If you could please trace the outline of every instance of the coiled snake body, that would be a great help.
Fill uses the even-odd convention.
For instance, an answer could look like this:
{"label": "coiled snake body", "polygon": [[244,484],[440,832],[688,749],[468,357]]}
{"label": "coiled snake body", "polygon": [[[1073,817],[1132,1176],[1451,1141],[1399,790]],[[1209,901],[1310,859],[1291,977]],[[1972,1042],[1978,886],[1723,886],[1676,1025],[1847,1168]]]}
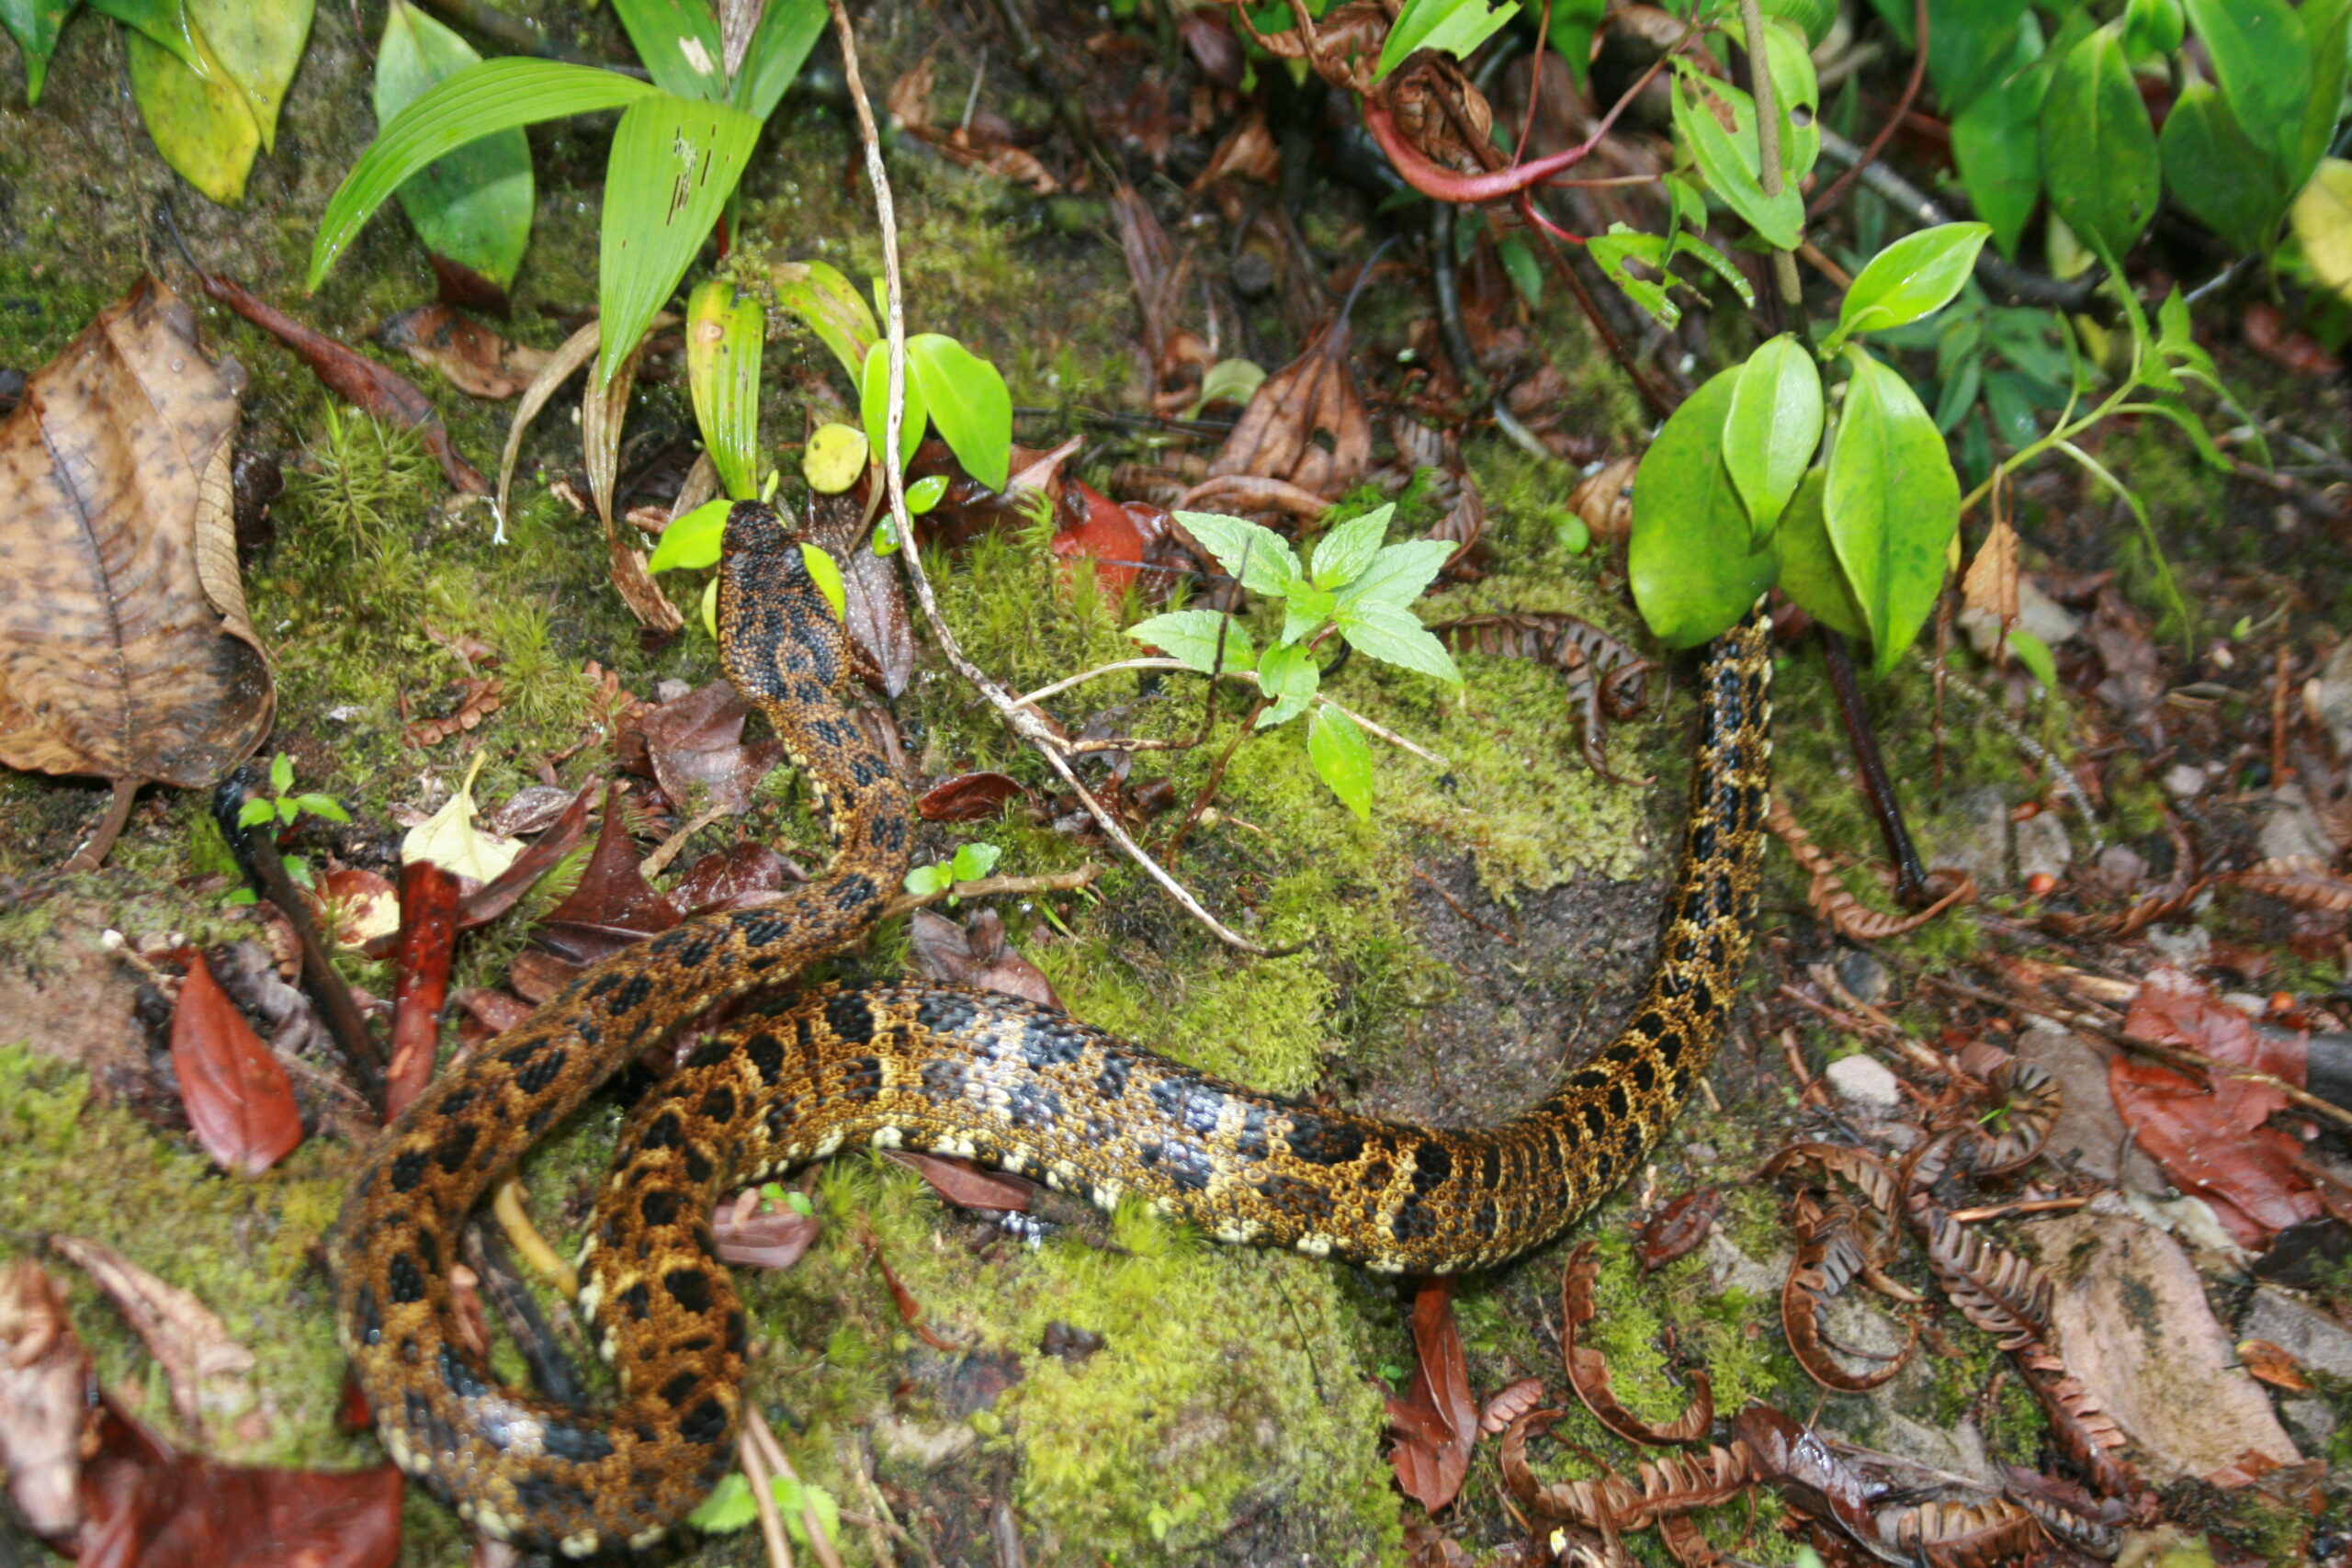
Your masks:
{"label": "coiled snake body", "polygon": [[582,1303],[625,1396],[610,1415],[582,1415],[501,1387],[456,1336],[447,1274],[465,1213],[492,1179],[623,1063],[718,1002],[774,987],[860,937],[908,869],[906,793],[841,701],[851,661],[842,628],[807,574],[796,541],[770,509],[747,502],[729,514],[718,581],[723,658],[730,680],[765,712],[828,811],[835,857],[826,875],[763,908],[700,917],[604,963],[429,1089],[389,1130],[352,1186],[333,1242],[340,1331],[391,1456],[489,1536],[573,1555],[650,1543],[692,1507],[731,1465],[748,1329],[707,1221],[716,1194],[861,1143],[953,1154],[1041,1179],[1107,1207],[1131,1192],[1228,1242],[1286,1247],[1386,1272],[1444,1273],[1494,1264],[1544,1242],[1574,1221],[1645,1156],[1707,1066],[1746,956],[1766,802],[1769,655],[1756,615],[1709,647],[1700,688],[1702,721],[1688,839],[1655,972],[1630,1024],[1532,1112],[1489,1130],[1435,1131],[1295,1104],[1199,1073],[1048,1010],[994,994],[917,983],[831,989],[751,1006],[654,1091],[626,1125],[586,1248]]}

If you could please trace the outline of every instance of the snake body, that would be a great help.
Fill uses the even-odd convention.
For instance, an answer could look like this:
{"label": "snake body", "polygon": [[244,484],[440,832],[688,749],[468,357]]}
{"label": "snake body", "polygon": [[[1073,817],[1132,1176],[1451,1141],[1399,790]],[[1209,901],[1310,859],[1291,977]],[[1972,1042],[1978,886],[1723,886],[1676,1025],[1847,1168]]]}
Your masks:
{"label": "snake body", "polygon": [[746,502],[729,513],[719,577],[722,659],[736,687],[763,710],[827,811],[834,854],[827,874],[767,907],[700,917],[603,963],[429,1089],[389,1130],[353,1183],[333,1242],[340,1331],[391,1457],[486,1535],[571,1556],[651,1543],[731,1466],[748,1329],[707,1221],[716,1194],[860,1144],[956,1155],[1111,1205],[1132,1193],[1227,1242],[1285,1247],[1390,1273],[1442,1274],[1498,1263],[1554,1237],[1632,1170],[1660,1138],[1710,1060],[1747,954],[1766,807],[1770,664],[1764,624],[1755,615],[1709,646],[1700,686],[1702,723],[1690,829],[1656,969],[1628,1026],[1531,1112],[1488,1130],[1435,1131],[1298,1104],[1207,1076],[1047,1010],[995,993],[895,983],[753,1001],[650,1096],[628,1122],[584,1249],[582,1305],[624,1392],[619,1409],[586,1416],[501,1387],[457,1337],[447,1275],[465,1213],[494,1177],[622,1064],[719,1001],[770,990],[861,936],[908,868],[906,793],[842,703],[851,653],[788,529],[769,508]]}

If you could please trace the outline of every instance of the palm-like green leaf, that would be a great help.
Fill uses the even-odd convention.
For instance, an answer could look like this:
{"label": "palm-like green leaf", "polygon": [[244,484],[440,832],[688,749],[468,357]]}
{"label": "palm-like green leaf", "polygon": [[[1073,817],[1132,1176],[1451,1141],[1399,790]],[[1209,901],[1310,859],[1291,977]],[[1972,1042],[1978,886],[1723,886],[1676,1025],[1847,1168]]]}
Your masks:
{"label": "palm-like green leaf", "polygon": [[608,162],[600,263],[600,293],[604,325],[598,366],[598,384],[607,385],[656,312],[673,292],[740,179],[759,135],[760,121],[724,104],[697,102],[654,90],[628,107],[616,130]]}

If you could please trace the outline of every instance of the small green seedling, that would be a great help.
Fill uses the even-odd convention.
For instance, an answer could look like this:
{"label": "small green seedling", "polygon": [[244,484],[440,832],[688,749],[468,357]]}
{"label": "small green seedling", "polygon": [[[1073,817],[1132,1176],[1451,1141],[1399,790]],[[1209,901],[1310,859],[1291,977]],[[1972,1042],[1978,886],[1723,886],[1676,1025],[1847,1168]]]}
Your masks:
{"label": "small green seedling", "polygon": [[1002,856],[1001,847],[983,842],[971,842],[960,846],[953,859],[914,868],[904,877],[904,891],[916,897],[928,897],[946,891],[951,908],[959,901],[950,889],[960,884],[976,881],[989,875]]}
{"label": "small green seedling", "polygon": [[[781,1474],[771,1477],[772,1492],[784,1525],[804,1548],[811,1545],[805,1513],[812,1513],[828,1540],[839,1535],[839,1506],[828,1488]],[[731,1533],[747,1528],[757,1519],[757,1506],[748,1481],[740,1471],[728,1474],[700,1506],[688,1516],[687,1522],[707,1534]]]}
{"label": "small green seedling", "polygon": [[773,1206],[786,1208],[803,1217],[813,1217],[814,1204],[807,1194],[797,1190],[785,1188],[780,1183],[769,1182],[762,1185],[759,1190],[763,1201]]}
{"label": "small green seedling", "polygon": [[[239,810],[239,827],[251,829],[273,823],[288,827],[306,815],[338,823],[349,823],[349,814],[332,797],[313,792],[293,793],[294,769],[291,757],[282,752],[276,755],[269,769],[269,795],[250,797]],[[298,884],[308,888],[316,886],[308,865],[298,856],[282,857],[286,872]],[[226,902],[232,905],[248,905],[257,900],[252,888],[241,888],[228,895]]]}

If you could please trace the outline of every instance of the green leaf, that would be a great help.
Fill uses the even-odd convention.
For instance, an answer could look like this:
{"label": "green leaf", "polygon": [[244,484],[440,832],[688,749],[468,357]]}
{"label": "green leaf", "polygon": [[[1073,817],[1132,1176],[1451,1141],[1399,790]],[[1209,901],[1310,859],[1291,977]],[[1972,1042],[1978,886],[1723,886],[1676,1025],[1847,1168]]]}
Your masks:
{"label": "green leaf", "polygon": [[951,867],[954,882],[976,881],[989,874],[1001,859],[1002,852],[1000,847],[990,843],[975,841],[961,845],[955,854]]}
{"label": "green leaf", "polygon": [[2312,52],[2301,17],[2283,0],[2186,0],[2188,15],[2209,55],[2222,95],[2235,120],[2250,141],[2278,161],[2282,172],[2293,168],[2302,157],[2306,107],[2312,86]]}
{"label": "green leaf", "polygon": [[1003,491],[1009,479],[1012,400],[998,368],[951,337],[927,332],[910,338],[907,344],[908,366],[931,420],[967,473],[991,491]]}
{"label": "green leaf", "polygon": [[1235,618],[1206,610],[1183,610],[1159,614],[1127,628],[1127,636],[1205,674],[1255,668],[1256,657],[1246,629]]}
{"label": "green leaf", "polygon": [[837,494],[849,491],[869,469],[872,446],[861,428],[837,423],[826,423],[811,433],[803,449],[801,465],[804,478],[816,493]]}
{"label": "green leaf", "polygon": [[841,361],[853,382],[863,388],[862,370],[871,348],[883,335],[863,294],[837,269],[822,262],[776,264],[770,269],[779,305],[799,316]]}
{"label": "green leaf", "polygon": [[276,130],[284,98],[303,55],[312,18],[313,0],[184,0],[190,20],[213,57],[245,96],[266,152],[274,150]]}
{"label": "green leaf", "polygon": [[598,386],[608,386],[623,361],[632,354],[652,316],[671,298],[739,181],[759,135],[759,121],[722,103],[699,103],[662,93],[638,100],[624,112],[613,140],[607,165],[600,253],[599,288],[603,330],[596,374]]}
{"label": "green leaf", "polygon": [[1339,592],[1337,608],[1379,603],[1400,609],[1418,600],[1458,547],[1442,540],[1413,540],[1385,546],[1363,570]]}
{"label": "green leaf", "polygon": [[[1799,28],[1809,44],[1817,45],[1826,39],[1838,17],[1837,0],[1764,0],[1760,9],[1768,17],[1781,18]],[[1555,28],[1558,27],[1558,14],[1555,10]]]}
{"label": "green leaf", "polygon": [[758,423],[764,311],[757,299],[740,295],[732,282],[710,277],[692,293],[684,320],[689,390],[697,423],[726,496],[738,501],[758,497]]}
{"label": "green leaf", "polygon": [[908,487],[906,492],[907,509],[910,516],[922,516],[933,510],[944,496],[948,487],[948,475],[939,474],[926,477]]}
{"label": "green leaf", "polygon": [[[509,127],[458,149],[427,165],[401,186],[397,195],[427,253],[456,262],[504,288],[511,287],[530,238],[536,185],[527,138],[519,127]],[[459,35],[404,0],[391,0],[377,57],[373,104],[379,125],[388,125],[429,88],[481,61],[477,53]]]}
{"label": "green leaf", "polygon": [[826,24],[828,14],[824,0],[771,0],[752,37],[732,86],[732,102],[757,118],[764,122],[798,73]]}
{"label": "green leaf", "polygon": [[274,756],[269,772],[270,785],[274,794],[283,795],[291,790],[294,781],[294,766],[289,754],[279,752]]}
{"label": "green leaf", "polygon": [[78,0],[0,0],[0,24],[15,39],[23,54],[27,73],[27,107],[38,105],[48,62],[54,51],[59,28]]}
{"label": "green leaf", "polygon": [[706,0],[614,0],[614,9],[653,82],[666,92],[690,99],[721,103],[728,98],[719,29]]}
{"label": "green leaf", "polygon": [[1779,562],[1770,543],[1756,546],[1748,516],[1723,457],[1723,436],[1740,371],[1722,371],[1703,385],[1672,414],[1642,460],[1634,487],[1628,570],[1637,605],[1653,632],[1670,646],[1688,647],[1704,642],[1734,624],[1774,581]]}
{"label": "green leaf", "polygon": [[300,817],[300,810],[298,805],[290,799],[281,798],[274,803],[276,816],[280,822],[290,825]]}
{"label": "green leaf", "polygon": [[[1948,112],[1958,113],[1973,105],[1980,95],[1992,90],[2003,74],[2020,21],[2029,20],[2028,0],[1928,0],[1928,68],[1939,99]],[[1912,8],[1906,0],[1899,6],[1907,18]]]}
{"label": "green leaf", "polygon": [[1767,538],[1814,457],[1823,430],[1824,412],[1819,376],[1812,353],[1792,333],[1784,333],[1761,345],[1740,368],[1724,428],[1723,456],[1733,482],[1748,511],[1756,540]]}
{"label": "green leaf", "polygon": [[[200,74],[209,74],[216,67],[197,41],[194,20],[186,0],[89,0],[90,8],[132,28]],[[60,21],[72,8],[70,5],[58,11]]]}
{"label": "green leaf", "polygon": [[330,266],[380,204],[409,178],[440,157],[492,132],[562,117],[626,106],[659,92],[650,85],[592,67],[526,59],[493,59],[465,69],[437,85],[405,107],[347,174],[326,207],[313,244],[306,288],[315,290]]}
{"label": "green leaf", "polygon": [[298,810],[337,823],[348,823],[352,818],[334,798],[317,793],[304,793],[294,799]]}
{"label": "green leaf", "polygon": [[2303,0],[2300,14],[2311,50],[2312,73],[2300,142],[2288,172],[2287,186],[2299,189],[2307,183],[2332,143],[2342,106],[2347,73],[2352,67],[2352,0]]}
{"label": "green leaf", "polygon": [[647,566],[650,571],[707,568],[717,563],[722,547],[725,522],[733,502],[723,498],[705,502],[672,522],[662,533]]}
{"label": "green leaf", "polygon": [[127,61],[133,98],[158,152],[175,172],[211,200],[228,206],[242,201],[251,167],[263,144],[248,96],[232,81],[198,33],[194,38],[202,69],[192,68],[139,30],[127,35]]}
{"label": "green leaf", "polygon": [[[861,416],[872,450],[878,455],[888,450],[889,357],[887,347],[877,343],[865,357],[861,390]],[[910,353],[904,387],[904,409],[900,428],[898,458],[902,471],[918,447],[930,422],[922,383],[914,377],[912,356]]]}
{"label": "green leaf", "polygon": [[1341,603],[1333,616],[1344,638],[1352,648],[1373,658],[1460,685],[1464,679],[1443,645],[1405,606],[1376,600],[1369,602]]}
{"label": "green leaf", "polygon": [[2124,16],[2126,51],[2136,57],[2149,54],[2168,55],[2180,48],[2185,33],[2185,17],[2180,0],[2129,0]]}
{"label": "green leaf", "polygon": [[1827,469],[1817,466],[1805,475],[1783,514],[1775,540],[1780,557],[1780,585],[1793,602],[1826,625],[1849,637],[1860,639],[1868,636],[1868,624],[1827,536],[1824,509]]}
{"label": "green leaf", "polygon": [[[1811,172],[1820,148],[1818,77],[1806,44],[1801,41],[1802,28],[1786,26],[1768,26],[1765,30],[1766,51],[1775,91],[1776,110],[1781,122],[1781,153],[1788,182],[1792,185]],[[1734,43],[1744,41],[1734,34]]]}
{"label": "green leaf", "polygon": [[1219,360],[1204,374],[1193,412],[1212,403],[1225,402],[1244,408],[1265,378],[1267,373],[1252,361],[1241,357]]}
{"label": "green leaf", "polygon": [[2270,243],[2290,200],[2275,161],[2255,144],[2237,123],[2221,92],[2210,83],[2191,79],[2179,93],[2158,141],[2167,187],[2180,206],[2226,241],[2243,250],[2261,250]]}
{"label": "green leaf", "polygon": [[1345,807],[1362,822],[1369,822],[1373,781],[1370,746],[1363,731],[1352,716],[1326,705],[1315,710],[1309,720],[1306,740],[1309,758],[1317,773]]}
{"label": "green leaf", "polygon": [[818,545],[803,541],[800,546],[805,569],[836,616],[845,620],[845,591],[840,568],[831,554]]}
{"label": "green leaf", "polygon": [[1261,730],[1287,722],[1305,710],[1317,690],[1321,670],[1312,654],[1298,644],[1283,643],[1269,649],[1258,666],[1260,690],[1273,700],[1272,705],[1260,715],[1254,727]]}
{"label": "green leaf", "polygon": [[275,802],[267,797],[255,796],[246,800],[240,809],[237,820],[240,827],[252,828],[272,821],[275,816]]}
{"label": "green leaf", "polygon": [[2160,165],[2155,136],[2132,75],[2120,41],[2119,23],[2088,33],[2066,53],[2054,73],[2041,107],[2040,128],[2041,157],[2052,206],[2075,235],[2119,262],[2153,219],[2160,193]]}
{"label": "green leaf", "polygon": [[1498,8],[1490,9],[1486,0],[1408,0],[1389,30],[1374,72],[1374,82],[1384,79],[1415,51],[1426,48],[1465,58],[1520,11],[1517,0],[1508,0]]}
{"label": "green leaf", "polygon": [[1951,300],[1966,283],[1991,228],[1983,222],[1953,222],[1911,233],[1883,250],[1857,276],[1842,301],[1838,327],[1823,348],[1831,353],[1851,334],[1899,326],[1928,315]]}
{"label": "green leaf", "polygon": [[[1588,241],[1589,255],[1630,299],[1666,327],[1674,327],[1680,320],[1681,307],[1670,298],[1670,288],[1689,286],[1665,270],[1670,244],[1665,237],[1636,231],[1621,221],[1613,221],[1607,232]],[[1630,268],[1638,262],[1659,275],[1655,280],[1635,276]]]}
{"label": "green leaf", "polygon": [[1317,587],[1334,590],[1359,577],[1379,554],[1395,507],[1392,502],[1334,527],[1318,541],[1312,555],[1311,581]]}
{"label": "green leaf", "polygon": [[1338,606],[1339,594],[1333,591],[1314,587],[1310,581],[1293,582],[1283,596],[1284,618],[1279,639],[1284,643],[1303,643],[1330,620]]}
{"label": "green leaf", "polygon": [[1951,124],[1953,156],[1973,207],[1993,231],[1994,239],[2004,255],[2015,259],[2018,241],[2041,196],[2042,180],[2038,121],[2050,72],[2038,66],[2044,51],[2039,25],[2030,15],[2020,23],[2007,73],[1954,115]]}
{"label": "green leaf", "polygon": [[1521,235],[1513,233],[1497,242],[1496,254],[1519,296],[1532,310],[1541,308],[1544,293],[1544,274],[1533,251]]}
{"label": "green leaf", "polygon": [[1675,233],[1668,256],[1689,255],[1699,261],[1736,292],[1746,306],[1753,310],[1757,302],[1753,288],[1743,273],[1717,250],[1693,233],[1686,231]]}
{"label": "green leaf", "polygon": [[2053,655],[2047,643],[2037,635],[2019,626],[2008,630],[2007,642],[2012,652],[2046,691],[2059,690],[2059,682]]}
{"label": "green leaf", "polygon": [[902,884],[905,893],[917,897],[922,897],[944,891],[953,884],[952,867],[947,862],[915,867],[907,874]]}
{"label": "green leaf", "polygon": [[795,1190],[786,1190],[783,1196],[783,1204],[796,1213],[805,1217],[813,1216],[814,1203],[807,1193]]}
{"label": "green leaf", "polygon": [[[1742,91],[1688,70],[1677,56],[1678,77],[1671,96],[1673,123],[1711,190],[1770,244],[1779,249],[1793,250],[1803,238],[1804,200],[1792,186],[1768,198],[1759,183],[1760,162],[1752,100]],[[1728,114],[1734,122],[1728,130],[1720,120],[1719,112]]]}
{"label": "green leaf", "polygon": [[2345,299],[2352,301],[2352,161],[2326,158],[2294,202],[2291,211],[2294,231],[2313,276]]}
{"label": "green leaf", "polygon": [[1889,672],[1924,624],[1944,579],[1949,547],[1958,524],[1959,485],[1942,438],[1910,387],[1898,374],[1855,348],[1847,354],[1853,371],[1830,450],[1824,508],[1828,536],[1870,629],[1879,674]]}
{"label": "green leaf", "polygon": [[1222,514],[1177,512],[1174,518],[1216,558],[1223,570],[1255,593],[1282,594],[1288,583],[1301,576],[1298,560],[1288,542],[1272,530],[1248,521]]}

